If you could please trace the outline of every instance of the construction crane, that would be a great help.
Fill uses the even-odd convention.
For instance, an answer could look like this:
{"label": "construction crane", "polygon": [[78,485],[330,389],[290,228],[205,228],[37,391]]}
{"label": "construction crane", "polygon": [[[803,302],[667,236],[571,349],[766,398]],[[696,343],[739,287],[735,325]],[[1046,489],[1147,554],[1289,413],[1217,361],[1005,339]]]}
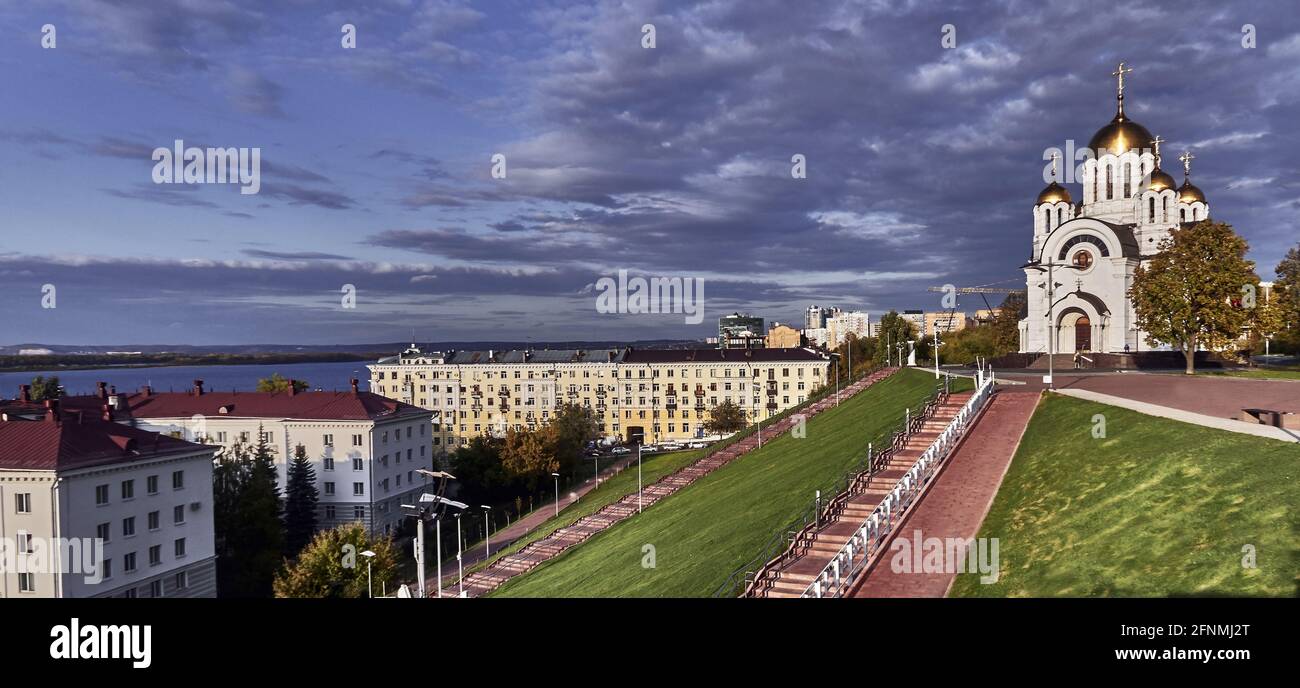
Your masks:
{"label": "construction crane", "polygon": [[[980,294],[992,319],[996,322],[997,318],[997,311],[992,307],[987,298],[987,294],[1009,294],[1021,292],[1023,289],[1002,288],[989,285],[982,285],[970,287],[959,287],[935,286],[929,287],[927,291],[947,293],[951,291],[957,294]],[[950,331],[955,311],[955,306],[949,309],[949,321],[947,327]],[[1016,280],[1010,279],[991,284],[997,284]]]}

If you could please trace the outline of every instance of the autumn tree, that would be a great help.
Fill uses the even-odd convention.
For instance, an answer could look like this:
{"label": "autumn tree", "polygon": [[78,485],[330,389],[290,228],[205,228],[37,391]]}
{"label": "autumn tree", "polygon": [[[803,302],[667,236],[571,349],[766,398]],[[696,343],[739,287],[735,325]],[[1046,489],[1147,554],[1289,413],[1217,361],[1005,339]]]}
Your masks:
{"label": "autumn tree", "polygon": [[56,376],[47,377],[39,375],[33,378],[31,382],[30,397],[32,401],[37,402],[48,400],[57,400],[62,394],[59,378]]}
{"label": "autumn tree", "polygon": [[557,457],[558,432],[554,425],[549,424],[537,430],[508,430],[500,451],[501,464],[506,475],[522,481],[529,491],[535,491],[542,477],[560,470],[560,463]]}
{"label": "autumn tree", "polygon": [[917,334],[913,324],[901,316],[896,311],[892,310],[882,316],[877,328],[876,345],[873,352],[873,363],[877,366],[885,366],[890,359],[897,363],[900,350],[897,345],[903,343],[901,351],[904,357],[908,351],[906,342],[915,339]]}
{"label": "autumn tree", "polygon": [[1272,300],[1276,309],[1275,314],[1278,321],[1278,336],[1295,352],[1300,351],[1300,245],[1291,248],[1275,269],[1277,275],[1272,292]]}
{"label": "autumn tree", "polygon": [[[281,569],[275,576],[273,587],[275,598],[361,598],[368,596],[372,584],[376,596],[395,579],[397,572],[397,556],[391,540],[386,537],[370,537],[361,523],[350,523],[319,532],[311,542],[293,562],[285,560]],[[375,556],[368,558],[360,554],[366,551],[373,551]]]}
{"label": "autumn tree", "polygon": [[256,390],[258,392],[283,392],[288,391],[291,381],[293,384],[294,391],[299,392],[307,390],[309,385],[306,381],[298,380],[290,380],[281,376],[278,372],[269,377],[259,379]]}
{"label": "autumn tree", "polygon": [[1158,253],[1136,268],[1130,292],[1139,326],[1151,339],[1173,345],[1185,355],[1185,374],[1194,374],[1194,356],[1198,349],[1223,350],[1239,338],[1250,317],[1249,309],[1242,307],[1243,287],[1258,284],[1253,262],[1246,259],[1247,243],[1227,224],[1207,220],[1172,232],[1160,245]]}
{"label": "autumn tree", "polygon": [[708,419],[704,424],[704,429],[711,434],[729,434],[743,429],[747,425],[746,411],[730,399],[725,399],[721,403],[714,405],[710,410]]}

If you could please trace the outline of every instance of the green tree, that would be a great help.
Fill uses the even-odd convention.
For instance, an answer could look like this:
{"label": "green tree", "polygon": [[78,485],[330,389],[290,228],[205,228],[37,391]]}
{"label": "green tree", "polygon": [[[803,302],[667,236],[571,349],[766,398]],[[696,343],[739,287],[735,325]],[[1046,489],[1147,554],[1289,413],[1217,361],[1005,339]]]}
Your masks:
{"label": "green tree", "polygon": [[715,405],[710,409],[709,417],[704,424],[705,431],[712,434],[726,434],[735,432],[744,428],[747,424],[746,411],[730,399],[725,399],[720,403]]}
{"label": "green tree", "polygon": [[560,462],[557,457],[558,449],[558,430],[552,423],[537,430],[508,430],[500,451],[501,466],[507,476],[523,483],[529,491],[536,491],[542,477],[560,470]]}
{"label": "green tree", "polygon": [[1258,283],[1253,263],[1245,258],[1247,243],[1227,224],[1207,220],[1182,229],[1175,229],[1159,248],[1160,252],[1137,268],[1130,293],[1140,328],[1146,331],[1151,339],[1175,346],[1185,355],[1185,374],[1194,374],[1194,356],[1197,349],[1223,350],[1238,339],[1248,322],[1250,312],[1240,305],[1244,285]]}
{"label": "green tree", "polygon": [[451,472],[457,476],[459,486],[465,501],[472,503],[489,503],[501,496],[508,495],[507,489],[510,481],[502,465],[501,456],[502,440],[486,436],[478,436],[470,439],[469,443],[456,449],[450,456]]}
{"label": "green tree", "polygon": [[1300,245],[1290,249],[1275,269],[1278,278],[1274,281],[1273,295],[1278,323],[1278,336],[1293,353],[1300,352]]}
{"label": "green tree", "polygon": [[[350,523],[319,532],[294,561],[284,560],[282,569],[275,575],[273,586],[275,598],[367,598],[371,583],[376,596],[395,579],[397,572],[397,556],[391,540],[387,537],[371,538],[361,523]],[[360,553],[371,550],[376,555],[368,559]]]}
{"label": "green tree", "polygon": [[[278,373],[273,373],[271,377],[259,379],[256,390],[258,392],[281,392],[288,391],[291,380],[283,377]],[[292,380],[294,391],[300,392],[308,389],[309,385],[306,381],[298,380]]]}
{"label": "green tree", "polygon": [[220,453],[214,471],[214,525],[217,555],[218,593],[226,597],[269,597],[272,593],[272,583],[283,553],[284,540],[283,525],[280,518],[280,500],[272,449],[266,442],[265,435],[259,426],[258,442],[253,447],[239,443]]}
{"label": "green tree", "polygon": [[285,513],[284,512],[286,554],[292,558],[311,542],[317,526],[316,516],[319,494],[315,485],[316,477],[315,471],[303,445],[299,444],[295,449],[294,457],[288,467],[286,484]]}
{"label": "green tree", "polygon": [[873,364],[877,366],[884,366],[891,359],[897,364],[899,353],[898,343],[903,343],[902,353],[905,358],[908,351],[906,341],[917,339],[917,334],[913,323],[903,318],[896,311],[892,310],[882,316],[877,329],[876,346],[873,352]]}
{"label": "green tree", "polygon": [[46,377],[39,375],[33,378],[31,382],[30,396],[32,400],[38,402],[50,399],[58,399],[62,395],[59,378],[55,376]]}
{"label": "green tree", "polygon": [[993,330],[993,353],[987,355],[994,356],[1018,351],[1020,346],[1019,321],[1027,316],[1027,300],[1025,291],[1021,290],[1008,294],[996,311],[996,316],[990,326]]}

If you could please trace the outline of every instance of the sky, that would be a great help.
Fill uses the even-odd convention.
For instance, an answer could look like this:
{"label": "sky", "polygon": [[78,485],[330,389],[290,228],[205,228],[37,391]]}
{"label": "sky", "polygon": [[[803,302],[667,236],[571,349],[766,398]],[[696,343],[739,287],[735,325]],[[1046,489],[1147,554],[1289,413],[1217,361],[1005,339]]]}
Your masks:
{"label": "sky", "polygon": [[[935,285],[1020,287],[1031,246],[1033,201],[1044,185],[1045,151],[1086,141],[1115,114],[1115,64],[1127,62],[1126,111],[1164,140],[1165,169],[1182,181],[1178,153],[1193,150],[1192,180],[1207,194],[1213,217],[1236,227],[1264,279],[1299,240],[1300,15],[1292,2],[860,1],[717,0],[705,3],[388,0],[369,2],[198,0],[0,0],[0,344],[319,344],[419,340],[628,340],[716,335],[717,317],[736,310],[796,324],[809,303],[879,313],[892,309],[939,307]],[[179,140],[193,146],[261,149],[261,190],[243,195],[236,184],[155,184],[153,151]],[[597,309],[598,282],[619,272],[703,281],[704,322],[691,325],[681,313],[604,313]],[[356,48],[343,48],[343,25],[355,26]],[[806,160],[806,178],[791,177],[794,155]],[[42,48],[44,25],[54,25],[55,48]],[[491,174],[498,153],[506,160],[504,179]],[[646,24],[654,25],[654,48],[643,47]]]}

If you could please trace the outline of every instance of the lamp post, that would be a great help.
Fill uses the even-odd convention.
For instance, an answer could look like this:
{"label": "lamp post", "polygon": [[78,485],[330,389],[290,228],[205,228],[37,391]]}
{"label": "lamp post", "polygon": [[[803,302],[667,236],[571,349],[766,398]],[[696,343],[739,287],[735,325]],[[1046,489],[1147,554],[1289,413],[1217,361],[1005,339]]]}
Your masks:
{"label": "lamp post", "polygon": [[1048,321],[1048,338],[1049,374],[1044,380],[1050,389],[1054,388],[1054,361],[1055,345],[1057,337],[1057,329],[1054,316],[1054,308],[1056,304],[1054,298],[1056,284],[1054,280],[1054,268],[1059,267],[1077,270],[1083,270],[1082,266],[1065,263],[1056,263],[1050,260],[1046,263],[1030,263],[1025,266],[1040,272],[1046,272],[1048,277],[1046,286],[1049,305],[1047,317]]}
{"label": "lamp post", "polygon": [[457,554],[458,574],[459,596],[465,598],[463,583],[463,543],[461,527],[461,517],[462,513],[458,511],[455,515],[457,527],[457,534],[458,550]]}
{"label": "lamp post", "polygon": [[490,555],[490,526],[489,515],[491,507],[487,505],[481,505],[481,507],[484,511],[485,523],[485,561]]}
{"label": "lamp post", "polygon": [[372,558],[377,554],[370,550],[361,551],[361,555],[367,558],[367,570],[368,592],[368,597],[373,599],[373,591],[371,567]]}
{"label": "lamp post", "polygon": [[559,501],[558,488],[558,479],[561,475],[557,472],[553,472],[552,475],[554,479],[555,491],[554,516],[558,517],[558,505]]}

